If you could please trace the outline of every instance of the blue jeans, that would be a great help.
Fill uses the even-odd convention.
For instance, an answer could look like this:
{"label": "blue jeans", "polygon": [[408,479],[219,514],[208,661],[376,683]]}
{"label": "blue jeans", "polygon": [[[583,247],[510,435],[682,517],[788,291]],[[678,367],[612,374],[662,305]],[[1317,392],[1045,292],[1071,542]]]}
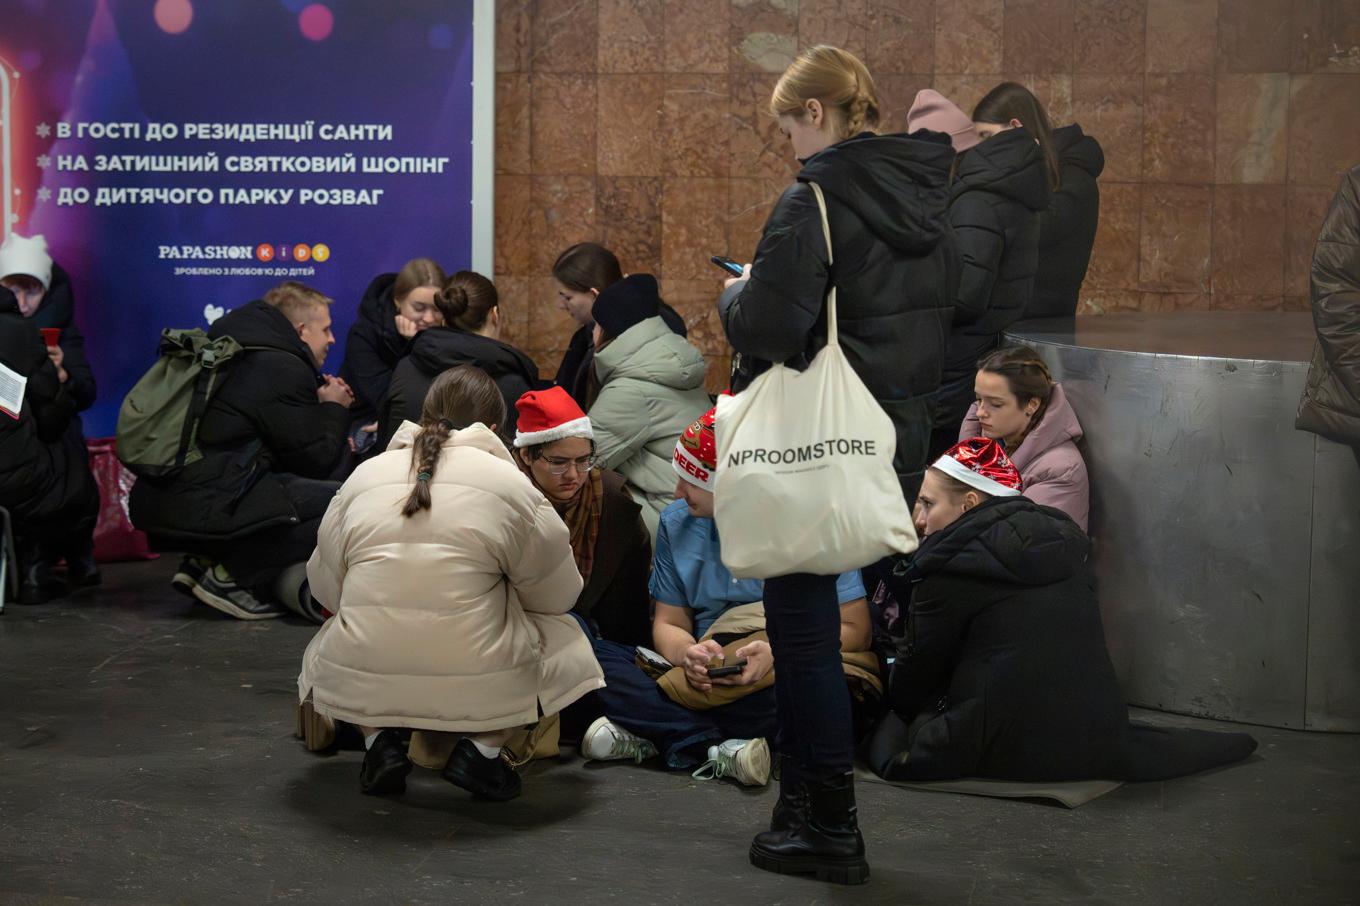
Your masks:
{"label": "blue jeans", "polygon": [[653,743],[670,769],[692,769],[707,760],[707,748],[729,739],[772,738],[777,725],[774,686],[760,690],[727,705],[706,711],[693,711],[669,699],[654,680],[636,666],[633,647],[596,638],[586,630],[604,674],[606,687],[595,692],[596,708],[617,725]]}
{"label": "blue jeans", "polygon": [[843,670],[840,651],[840,613],[835,576],[797,574],[765,580],[764,599],[768,634],[776,665],[775,687],[778,705],[779,749],[808,780],[820,781],[852,770],[854,752],[851,701]]}

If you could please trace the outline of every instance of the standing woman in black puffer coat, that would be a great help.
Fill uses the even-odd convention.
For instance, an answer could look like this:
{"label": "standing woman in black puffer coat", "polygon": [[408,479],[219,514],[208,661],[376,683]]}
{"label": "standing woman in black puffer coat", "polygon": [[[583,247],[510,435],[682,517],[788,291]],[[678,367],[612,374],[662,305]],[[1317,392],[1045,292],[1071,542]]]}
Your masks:
{"label": "standing woman in black puffer coat", "polygon": [[[912,108],[930,111],[926,116],[909,116],[908,129],[921,125],[950,132],[956,149],[960,152],[950,193],[948,218],[955,232],[962,261],[962,273],[940,389],[936,397],[930,456],[936,457],[957,442],[960,424],[974,399],[974,380],[979,360],[1000,346],[1002,332],[1021,318],[1030,301],[1037,267],[1041,217],[1058,182],[1058,168],[1053,155],[1047,119],[1039,109],[1026,111],[1026,124],[997,132],[979,130],[980,143],[970,142],[971,136],[946,126],[968,118],[948,100],[936,95],[935,105]],[[982,100],[977,109],[986,110],[990,99],[1006,92],[1003,84]]]}
{"label": "standing woman in black puffer coat", "polygon": [[[930,400],[939,382],[945,339],[958,284],[957,252],[945,216],[948,176],[954,155],[946,135],[923,131],[910,135],[875,135],[880,106],[872,78],[862,62],[847,51],[821,45],[804,51],[780,78],[769,105],[804,168],[776,203],[745,278],[730,281],[719,305],[729,342],[743,360],[735,390],[769,362],[803,365],[826,345],[825,294],[832,283],[838,291],[839,341],[851,366],[893,421],[897,436],[895,465],[907,499],[913,498],[925,466],[931,422]],[[766,580],[765,603],[769,638],[780,668],[776,673],[781,771],[780,797],[769,831],[756,837],[750,853],[753,865],[776,872],[806,874],[841,883],[863,883],[869,875],[856,817],[850,701],[841,667],[836,577],[796,574]],[[818,203],[808,182],[817,182],[826,196],[834,256],[829,260]]]}
{"label": "standing woman in black puffer coat", "polygon": [[1041,216],[1037,270],[1030,302],[1022,316],[1027,319],[1074,316],[1095,240],[1100,203],[1097,180],[1104,168],[1104,154],[1096,139],[1083,133],[1079,124],[1049,130],[1047,135],[1039,135],[1039,122],[1048,130],[1049,118],[1040,100],[1024,86],[1009,82],[998,85],[976,106],[973,116],[979,135],[984,138],[1024,125],[1039,138],[1047,156],[1050,148],[1052,152],[1051,168],[1056,161],[1057,177],[1049,204]]}

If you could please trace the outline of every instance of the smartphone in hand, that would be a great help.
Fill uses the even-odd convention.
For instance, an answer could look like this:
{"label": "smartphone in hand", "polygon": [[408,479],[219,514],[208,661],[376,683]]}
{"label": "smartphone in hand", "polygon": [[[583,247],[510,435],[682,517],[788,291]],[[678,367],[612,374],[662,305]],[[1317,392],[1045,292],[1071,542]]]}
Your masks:
{"label": "smartphone in hand", "polygon": [[726,271],[732,275],[738,277],[744,276],[744,266],[729,257],[717,255],[713,255],[710,259],[711,263]]}
{"label": "smartphone in hand", "polygon": [[747,663],[747,658],[742,658],[730,664],[725,664],[721,666],[711,667],[707,668],[707,675],[710,679],[714,678],[718,678],[740,674]]}

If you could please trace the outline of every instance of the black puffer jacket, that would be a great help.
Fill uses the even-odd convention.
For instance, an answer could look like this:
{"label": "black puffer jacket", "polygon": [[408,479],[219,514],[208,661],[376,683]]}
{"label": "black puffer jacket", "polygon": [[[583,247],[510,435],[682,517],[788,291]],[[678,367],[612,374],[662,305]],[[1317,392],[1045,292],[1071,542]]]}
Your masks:
{"label": "black puffer jacket", "polygon": [[408,351],[410,340],[400,334],[395,323],[396,309],[393,296],[396,273],[387,273],[375,277],[366,289],[358,309],[356,319],[347,336],[340,376],[349,384],[355,395],[356,402],[350,416],[357,421],[369,420],[376,415],[396,364]]}
{"label": "black puffer jacket", "polygon": [[1165,779],[1242,759],[1254,751],[1255,741],[1247,735],[1155,730],[1131,725],[1108,653],[1088,559],[1091,542],[1066,515],[1021,497],[993,498],[927,538],[890,580],[899,601],[910,601],[889,685],[890,715],[871,740],[871,765],[888,779],[933,780],[976,777],[1029,781]]}
{"label": "black puffer jacket", "polygon": [[335,470],[345,450],[349,411],[339,404],[318,402],[317,389],[322,381],[310,352],[284,314],[259,299],[226,314],[211,326],[210,337],[229,336],[249,349],[232,362],[227,375],[200,422],[199,441],[205,457],[164,483],[138,479],[129,498],[134,525],[169,544],[230,540],[270,526],[299,522],[297,513],[274,475],[288,473],[315,479],[326,478]]}
{"label": "black puffer jacket", "polygon": [[1083,133],[1079,125],[1075,124],[1054,130],[1053,137],[1060,164],[1061,186],[1053,195],[1041,222],[1039,245],[1039,263],[1030,304],[1025,311],[1025,318],[1072,317],[1076,312],[1082,285],[1086,275],[1097,229],[1100,203],[1097,179],[1103,170],[1105,161],[1102,149],[1096,139]]}
{"label": "black puffer jacket", "polygon": [[74,375],[63,385],[47,355],[35,317],[24,318],[16,300],[10,291],[0,286],[0,363],[28,379],[18,419],[0,411],[0,505],[9,510],[21,534],[31,527],[59,526],[61,522],[74,522],[98,507],[97,491],[81,448],[69,444],[65,439],[77,417],[78,398],[71,391]]}
{"label": "black puffer jacket", "polygon": [[83,412],[96,401],[96,382],[84,349],[84,339],[75,322],[75,304],[69,276],[60,266],[53,263],[50,286],[32,320],[37,328],[61,328],[59,344],[63,354],[63,367],[68,375],[66,389],[77,406],[77,411]]}
{"label": "black puffer jacket", "polygon": [[1348,171],[1332,201],[1314,251],[1310,281],[1313,316],[1317,339],[1295,426],[1354,447],[1360,459],[1360,164]]}
{"label": "black puffer jacket", "polygon": [[1001,333],[1022,317],[1031,296],[1037,266],[1040,218],[1049,204],[1050,191],[1042,153],[1027,129],[1007,130],[965,152],[959,160],[948,211],[949,221],[955,232],[962,264],[958,298],[948,344],[936,424],[957,429],[972,401],[976,361],[998,346]]}
{"label": "black puffer jacket", "polygon": [[[593,370],[594,347],[593,346],[593,325],[579,328],[573,335],[557,371],[554,383],[567,391],[582,409],[588,411],[594,401],[590,396],[590,381]],[[659,314],[672,331],[682,337],[687,337],[687,329],[683,317],[672,307],[662,300]]]}
{"label": "black puffer jacket", "polygon": [[430,327],[416,336],[411,345],[409,354],[397,364],[386,394],[380,406],[378,449],[383,451],[404,420],[419,422],[424,399],[434,379],[445,370],[462,365],[472,365],[480,368],[495,380],[505,400],[507,411],[506,423],[497,429],[505,436],[513,436],[517,417],[515,402],[525,393],[541,385],[536,364],[522,351],[498,340],[450,327]]}
{"label": "black puffer jacket", "polygon": [[[745,359],[796,364],[809,359],[826,344],[824,297],[833,281],[838,290],[840,339],[851,365],[893,421],[897,434],[895,466],[908,498],[914,497],[926,460],[931,424],[931,398],[940,382],[947,333],[959,281],[958,251],[945,215],[953,151],[945,135],[920,130],[910,136],[865,134],[839,143],[811,157],[772,211],[757,249],[749,280],[729,287],[719,306],[730,345]],[[819,212],[809,181],[816,181],[826,194],[835,263],[829,267]],[[764,367],[746,362],[737,386]]]}

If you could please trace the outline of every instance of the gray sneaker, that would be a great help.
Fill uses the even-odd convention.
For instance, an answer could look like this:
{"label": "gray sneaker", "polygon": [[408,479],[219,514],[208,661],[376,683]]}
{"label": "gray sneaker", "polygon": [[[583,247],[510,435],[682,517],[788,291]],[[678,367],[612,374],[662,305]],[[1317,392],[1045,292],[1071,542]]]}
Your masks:
{"label": "gray sneaker", "polygon": [[200,557],[186,554],[181,560],[171,582],[172,588],[189,597],[194,597],[194,589],[200,582],[204,573],[211,568],[210,562]]}
{"label": "gray sneaker", "polygon": [[284,614],[284,609],[272,603],[260,600],[245,588],[235,583],[230,575],[219,563],[202,574],[192,591],[193,596],[202,602],[237,619],[244,620],[259,620],[279,617]]}

